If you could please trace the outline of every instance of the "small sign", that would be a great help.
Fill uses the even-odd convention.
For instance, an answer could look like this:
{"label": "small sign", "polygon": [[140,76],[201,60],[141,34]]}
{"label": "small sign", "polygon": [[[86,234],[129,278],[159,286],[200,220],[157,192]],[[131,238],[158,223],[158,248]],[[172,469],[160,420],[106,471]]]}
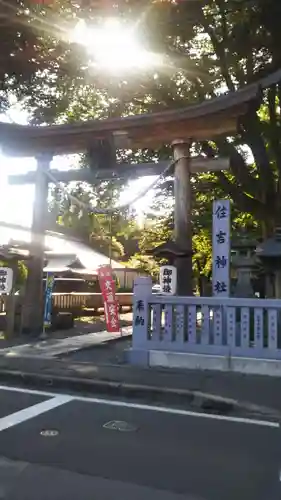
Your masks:
{"label": "small sign", "polygon": [[168,266],[164,266],[160,267],[160,283],[161,293],[164,294],[171,295],[175,295],[176,293],[177,281],[177,270],[175,266],[171,266],[167,265]]}
{"label": "small sign", "polygon": [[0,294],[8,294],[11,292],[13,284],[13,271],[11,268],[5,267],[0,267]]}
{"label": "small sign", "polygon": [[213,214],[212,249],[213,258],[212,273],[212,280],[213,296],[229,297],[230,293],[230,200],[217,200],[213,202]]}
{"label": "small sign", "polygon": [[107,331],[111,333],[120,333],[119,310],[115,291],[116,287],[111,266],[106,265],[104,266],[100,266],[98,270],[98,277],[104,304],[104,310],[106,322]]}

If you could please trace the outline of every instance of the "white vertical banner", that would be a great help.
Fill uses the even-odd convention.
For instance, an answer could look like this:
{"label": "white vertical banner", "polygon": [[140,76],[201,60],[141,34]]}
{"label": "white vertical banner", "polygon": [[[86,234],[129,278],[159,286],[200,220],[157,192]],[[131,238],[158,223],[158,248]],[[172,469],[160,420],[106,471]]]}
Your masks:
{"label": "white vertical banner", "polygon": [[212,280],[213,296],[229,297],[230,293],[230,219],[231,215],[230,202],[229,200],[217,200],[213,202],[213,217],[212,240]]}
{"label": "white vertical banner", "polygon": [[161,266],[160,269],[160,281],[161,293],[164,294],[171,295],[175,295],[176,293],[177,281],[177,270],[175,266],[165,265],[167,266]]}
{"label": "white vertical banner", "polygon": [[3,294],[8,294],[11,292],[13,284],[13,270],[10,268],[4,267],[0,267],[0,294],[5,293]]}

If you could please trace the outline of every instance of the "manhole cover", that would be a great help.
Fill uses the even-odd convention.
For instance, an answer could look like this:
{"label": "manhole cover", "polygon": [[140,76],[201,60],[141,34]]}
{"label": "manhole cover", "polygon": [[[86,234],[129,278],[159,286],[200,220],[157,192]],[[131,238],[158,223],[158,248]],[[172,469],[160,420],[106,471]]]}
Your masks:
{"label": "manhole cover", "polygon": [[107,429],[114,430],[122,432],[132,432],[137,430],[137,427],[127,422],[123,421],[109,421],[102,426]]}
{"label": "manhole cover", "polygon": [[43,430],[40,432],[40,436],[41,435],[45,437],[54,437],[58,435],[60,433],[56,430]]}

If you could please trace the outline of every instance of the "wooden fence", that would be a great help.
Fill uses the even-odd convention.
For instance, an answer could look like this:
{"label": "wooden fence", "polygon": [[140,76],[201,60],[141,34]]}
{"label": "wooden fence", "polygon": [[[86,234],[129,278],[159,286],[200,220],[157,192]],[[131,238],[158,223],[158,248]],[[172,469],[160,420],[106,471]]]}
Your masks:
{"label": "wooden fence", "polygon": [[[85,315],[91,315],[99,309],[104,307],[101,293],[53,293],[53,309],[55,313],[62,312],[71,312],[74,316]],[[124,308],[132,310],[132,301],[133,293],[117,293],[116,295],[119,305],[120,311]],[[5,315],[6,311],[7,296],[0,296],[0,313]],[[20,303],[23,298],[19,296],[18,298]]]}
{"label": "wooden fence", "polygon": [[[53,293],[53,305],[54,311],[59,312],[72,312],[76,316],[83,314],[92,313],[103,307],[103,301],[101,293]],[[120,311],[124,308],[132,309],[132,305],[133,293],[117,293],[116,295],[120,310]]]}

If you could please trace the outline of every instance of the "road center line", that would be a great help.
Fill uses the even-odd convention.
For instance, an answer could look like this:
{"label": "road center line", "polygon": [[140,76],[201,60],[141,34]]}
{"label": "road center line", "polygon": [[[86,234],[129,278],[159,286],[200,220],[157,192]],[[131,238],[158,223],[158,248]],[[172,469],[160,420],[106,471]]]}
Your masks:
{"label": "road center line", "polygon": [[[0,390],[6,391],[17,392],[49,397],[52,399],[21,411],[4,418],[0,419],[0,431],[3,430],[1,426],[3,421],[6,419],[8,420],[15,415],[21,414],[26,411],[30,416],[11,425],[15,425],[20,422],[36,416],[36,412],[32,413],[32,409],[38,407],[41,405],[46,405],[46,409],[38,412],[38,415],[70,401],[76,401],[119,407],[129,408],[146,411],[151,411],[182,416],[187,416],[197,418],[202,418],[235,423],[254,425],[279,429],[280,427],[278,422],[240,417],[212,414],[201,412],[197,412],[176,408],[156,406],[152,405],[115,400],[111,400],[100,398],[78,396],[76,395],[70,396],[66,394],[61,394],[24,388],[17,387],[1,386],[0,384]],[[51,407],[47,407],[48,402]],[[8,426],[3,428],[8,428]]]}
{"label": "road center line", "polygon": [[23,422],[33,418],[48,411],[58,407],[73,400],[73,396],[61,395],[57,395],[56,397],[29,407],[14,413],[0,419],[0,432],[4,430],[19,424]]}

